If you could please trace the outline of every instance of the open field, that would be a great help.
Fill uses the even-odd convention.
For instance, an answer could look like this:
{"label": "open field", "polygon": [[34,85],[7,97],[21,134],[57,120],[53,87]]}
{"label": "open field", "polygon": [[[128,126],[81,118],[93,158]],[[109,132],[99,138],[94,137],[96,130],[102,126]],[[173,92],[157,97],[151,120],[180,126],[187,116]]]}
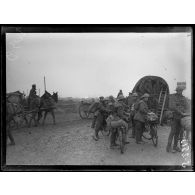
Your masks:
{"label": "open field", "polygon": [[45,126],[41,126],[28,128],[25,127],[13,130],[13,135],[15,139],[16,145],[12,146],[8,145],[7,147],[6,164],[9,165],[182,165],[184,158],[182,157],[182,153],[178,153],[174,154],[165,152],[170,127],[164,126],[158,129],[159,141],[157,149],[153,146],[151,141],[147,141],[145,144],[139,145],[136,144],[134,139],[129,138],[130,144],[127,145],[125,153],[121,155],[118,148],[114,149],[109,149],[109,137],[100,134],[100,140],[96,142],[92,139],[93,131],[90,127],[91,121],[90,119],[86,120],[81,120],[77,112],[78,104],[74,107],[66,108],[59,104],[56,113],[56,125],[52,125],[52,117],[48,115]]}

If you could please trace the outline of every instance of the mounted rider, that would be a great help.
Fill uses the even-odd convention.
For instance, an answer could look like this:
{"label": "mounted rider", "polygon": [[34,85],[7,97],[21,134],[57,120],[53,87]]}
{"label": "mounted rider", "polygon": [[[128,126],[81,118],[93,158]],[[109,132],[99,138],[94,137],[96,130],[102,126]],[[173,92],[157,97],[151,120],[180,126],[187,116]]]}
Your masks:
{"label": "mounted rider", "polygon": [[30,104],[33,99],[36,98],[37,94],[36,96],[36,84],[33,84],[29,94],[28,103],[29,108],[30,106]]}

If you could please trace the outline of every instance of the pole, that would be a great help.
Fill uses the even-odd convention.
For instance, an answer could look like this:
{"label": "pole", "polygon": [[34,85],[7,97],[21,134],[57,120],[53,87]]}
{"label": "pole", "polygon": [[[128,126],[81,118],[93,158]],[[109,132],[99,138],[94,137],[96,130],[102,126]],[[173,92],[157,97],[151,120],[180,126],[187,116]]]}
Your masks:
{"label": "pole", "polygon": [[46,86],[45,75],[44,78],[44,89],[46,92]]}
{"label": "pole", "polygon": [[39,90],[39,98],[40,96],[40,88]]}

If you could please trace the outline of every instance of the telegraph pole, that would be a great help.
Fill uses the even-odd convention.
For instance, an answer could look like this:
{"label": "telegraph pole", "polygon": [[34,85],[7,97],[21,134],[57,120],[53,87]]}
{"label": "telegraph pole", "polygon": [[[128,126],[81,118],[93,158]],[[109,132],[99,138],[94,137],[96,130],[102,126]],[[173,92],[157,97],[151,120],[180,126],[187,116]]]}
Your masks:
{"label": "telegraph pole", "polygon": [[46,92],[46,86],[45,75],[44,78],[44,89]]}

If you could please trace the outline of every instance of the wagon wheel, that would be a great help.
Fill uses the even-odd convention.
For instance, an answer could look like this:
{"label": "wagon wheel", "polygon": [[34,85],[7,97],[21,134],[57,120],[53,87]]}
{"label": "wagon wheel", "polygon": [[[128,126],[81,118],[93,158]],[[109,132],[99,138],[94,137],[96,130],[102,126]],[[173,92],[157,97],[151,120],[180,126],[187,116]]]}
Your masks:
{"label": "wagon wheel", "polygon": [[88,111],[84,109],[86,106],[82,104],[79,106],[79,114],[82,119],[86,119],[90,116],[89,115]]}

